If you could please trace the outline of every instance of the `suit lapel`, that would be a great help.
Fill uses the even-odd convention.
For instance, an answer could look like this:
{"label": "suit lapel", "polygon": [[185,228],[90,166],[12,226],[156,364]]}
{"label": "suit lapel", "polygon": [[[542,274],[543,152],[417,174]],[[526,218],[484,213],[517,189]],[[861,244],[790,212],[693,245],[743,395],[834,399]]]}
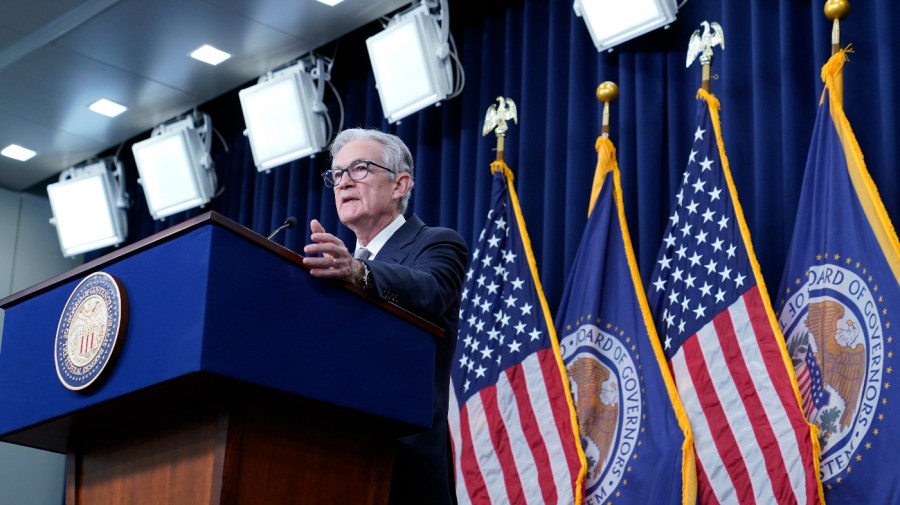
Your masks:
{"label": "suit lapel", "polygon": [[406,221],[388,240],[380,251],[375,260],[391,263],[403,264],[409,254],[409,247],[413,244],[415,239],[425,226],[423,222],[415,215],[411,215]]}

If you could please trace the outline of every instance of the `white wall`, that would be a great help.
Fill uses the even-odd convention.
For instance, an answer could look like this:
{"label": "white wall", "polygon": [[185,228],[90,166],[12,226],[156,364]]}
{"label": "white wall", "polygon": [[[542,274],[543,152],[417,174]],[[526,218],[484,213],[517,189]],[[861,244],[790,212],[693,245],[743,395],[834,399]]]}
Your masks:
{"label": "white wall", "polygon": [[[48,200],[31,194],[16,193],[0,189],[0,299],[66,271],[81,263],[81,258],[65,259],[62,255],[55,230],[47,221],[52,216]],[[63,498],[65,470],[65,455],[8,444],[0,443],[0,504],[33,505],[61,505]],[[3,325],[3,311],[0,309],[0,332]],[[2,337],[0,337],[0,353],[2,353]]]}

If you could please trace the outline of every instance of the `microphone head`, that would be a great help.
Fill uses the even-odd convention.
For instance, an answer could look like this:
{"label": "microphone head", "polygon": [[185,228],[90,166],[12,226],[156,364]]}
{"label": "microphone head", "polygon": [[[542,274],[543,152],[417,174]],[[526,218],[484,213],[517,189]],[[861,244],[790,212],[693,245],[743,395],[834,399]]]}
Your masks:
{"label": "microphone head", "polygon": [[295,217],[291,216],[292,217],[289,217],[285,220],[284,225],[288,228],[292,228],[297,224],[297,220]]}

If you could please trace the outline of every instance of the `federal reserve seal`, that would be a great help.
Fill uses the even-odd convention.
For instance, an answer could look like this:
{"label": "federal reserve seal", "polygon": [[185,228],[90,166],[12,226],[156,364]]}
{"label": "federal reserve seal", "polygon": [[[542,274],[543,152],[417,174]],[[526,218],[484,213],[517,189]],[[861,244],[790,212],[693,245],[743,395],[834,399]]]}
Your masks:
{"label": "federal reserve seal", "polygon": [[588,462],[588,473],[585,483],[585,496],[604,503],[614,492],[626,475],[638,444],[638,436],[641,431],[643,419],[643,401],[638,366],[625,344],[614,335],[591,323],[587,323],[575,328],[560,341],[561,352],[570,380],[570,386],[577,413],[583,448]]}
{"label": "federal reserve seal", "polygon": [[81,390],[89,386],[97,380],[115,353],[127,327],[127,301],[124,290],[118,280],[105,272],[96,272],[86,277],[77,285],[64,307],[57,329],[54,347],[54,357],[58,378],[65,387],[71,390]]}
{"label": "federal reserve seal", "polygon": [[882,318],[881,298],[872,277],[845,264],[825,263],[810,266],[804,282],[798,280],[796,289],[785,302],[780,321],[795,370],[807,419],[820,428],[822,481],[826,482],[837,476],[851,464],[876,422],[883,386],[886,353],[885,324]]}

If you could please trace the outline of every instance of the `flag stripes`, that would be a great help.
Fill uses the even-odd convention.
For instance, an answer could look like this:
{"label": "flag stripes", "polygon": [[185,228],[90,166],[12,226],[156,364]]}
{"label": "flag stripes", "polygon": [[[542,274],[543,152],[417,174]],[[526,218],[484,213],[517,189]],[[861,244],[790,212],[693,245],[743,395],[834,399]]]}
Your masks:
{"label": "flag stripes", "polygon": [[[558,431],[547,427],[547,423],[537,423],[538,415],[545,416],[549,415],[550,397],[561,393],[547,387],[548,380],[545,374],[558,374],[558,370],[547,366],[539,354],[553,351],[545,350],[534,354],[504,372],[495,385],[484,389],[466,403],[463,409],[453,414],[452,425],[461,427],[453,436],[454,455],[457,462],[457,496],[472,496],[491,489],[484,484],[486,475],[503,478],[504,494],[487,493],[490,497],[485,503],[573,503],[560,495],[560,491],[570,484],[570,472],[579,470],[567,465],[566,451]],[[504,426],[503,430],[477,430],[475,436],[469,428],[471,425],[484,426]],[[512,401],[501,401],[497,398],[505,398]]]}
{"label": "flag stripes", "polygon": [[512,183],[512,173],[503,162],[492,163],[494,178],[491,210],[474,251],[461,296],[459,342],[455,351],[451,373],[451,405],[448,416],[457,486],[457,498],[460,503],[552,503],[581,505],[585,462],[577,436],[574,412],[555,333],[541,288],[524,221]]}

